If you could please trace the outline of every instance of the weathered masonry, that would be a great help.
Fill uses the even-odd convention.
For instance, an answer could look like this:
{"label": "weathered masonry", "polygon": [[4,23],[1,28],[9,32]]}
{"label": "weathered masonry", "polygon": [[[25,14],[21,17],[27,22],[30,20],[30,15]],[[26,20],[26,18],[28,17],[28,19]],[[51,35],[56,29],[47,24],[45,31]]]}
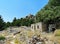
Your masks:
{"label": "weathered masonry", "polygon": [[45,24],[41,22],[35,24],[31,24],[31,29],[32,31],[36,30],[40,30],[38,31],[42,32],[46,30],[46,24]]}
{"label": "weathered masonry", "polygon": [[54,32],[56,28],[56,24],[49,24],[48,28],[48,32]]}
{"label": "weathered masonry", "polygon": [[57,29],[60,29],[60,22],[58,23],[52,23],[48,24],[48,25],[42,22],[38,22],[40,23],[32,24],[31,25],[31,29],[32,31],[37,30],[39,30],[41,32],[53,32]]}

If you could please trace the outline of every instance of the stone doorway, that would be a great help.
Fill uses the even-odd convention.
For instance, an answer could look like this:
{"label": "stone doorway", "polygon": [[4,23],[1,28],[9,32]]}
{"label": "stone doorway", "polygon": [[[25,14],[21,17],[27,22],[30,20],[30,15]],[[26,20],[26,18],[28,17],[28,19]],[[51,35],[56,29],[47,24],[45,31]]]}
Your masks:
{"label": "stone doorway", "polygon": [[56,29],[56,24],[49,24],[49,28],[48,26],[49,30],[47,31],[51,32],[54,32]]}

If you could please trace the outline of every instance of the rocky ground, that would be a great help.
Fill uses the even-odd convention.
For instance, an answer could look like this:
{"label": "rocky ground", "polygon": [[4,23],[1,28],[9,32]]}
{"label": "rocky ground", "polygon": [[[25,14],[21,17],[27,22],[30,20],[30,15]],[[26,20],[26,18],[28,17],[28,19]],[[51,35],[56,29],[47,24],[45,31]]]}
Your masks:
{"label": "rocky ground", "polygon": [[[54,36],[56,35],[53,33],[39,32],[40,31],[36,30],[34,32],[30,30],[28,30],[22,29],[24,30],[14,31],[17,33],[11,33],[8,31],[4,31],[0,34],[3,36],[5,36],[6,39],[4,40],[0,40],[0,44],[60,44],[60,36],[56,37],[58,36]],[[15,29],[17,28],[12,28]],[[20,29],[19,27],[18,29]]]}

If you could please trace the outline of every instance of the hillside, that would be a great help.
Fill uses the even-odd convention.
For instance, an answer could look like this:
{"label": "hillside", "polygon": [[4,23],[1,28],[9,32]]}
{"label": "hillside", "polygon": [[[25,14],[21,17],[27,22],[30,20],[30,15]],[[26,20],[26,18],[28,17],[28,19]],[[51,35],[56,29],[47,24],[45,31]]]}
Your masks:
{"label": "hillside", "polygon": [[36,22],[40,22],[41,21],[47,23],[55,23],[60,21],[60,0],[49,0],[48,4],[42,9],[39,11],[38,12],[36,15],[36,20],[37,18]]}

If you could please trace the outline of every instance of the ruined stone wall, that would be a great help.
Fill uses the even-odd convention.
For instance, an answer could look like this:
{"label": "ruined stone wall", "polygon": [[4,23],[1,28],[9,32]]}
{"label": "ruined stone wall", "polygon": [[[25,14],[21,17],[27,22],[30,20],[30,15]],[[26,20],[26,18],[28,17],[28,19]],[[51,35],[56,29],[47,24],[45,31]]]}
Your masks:
{"label": "ruined stone wall", "polygon": [[31,24],[31,30],[34,31],[36,29],[35,24]]}
{"label": "ruined stone wall", "polygon": [[44,23],[42,23],[42,29],[43,33],[45,31],[47,31],[47,25]]}
{"label": "ruined stone wall", "polygon": [[41,32],[46,31],[47,27],[45,26],[47,25],[41,22],[34,24],[31,25],[31,29],[32,31],[37,30],[39,30]]}
{"label": "ruined stone wall", "polygon": [[38,31],[42,32],[42,22],[38,22],[40,23],[36,23],[36,30],[40,30]]}

